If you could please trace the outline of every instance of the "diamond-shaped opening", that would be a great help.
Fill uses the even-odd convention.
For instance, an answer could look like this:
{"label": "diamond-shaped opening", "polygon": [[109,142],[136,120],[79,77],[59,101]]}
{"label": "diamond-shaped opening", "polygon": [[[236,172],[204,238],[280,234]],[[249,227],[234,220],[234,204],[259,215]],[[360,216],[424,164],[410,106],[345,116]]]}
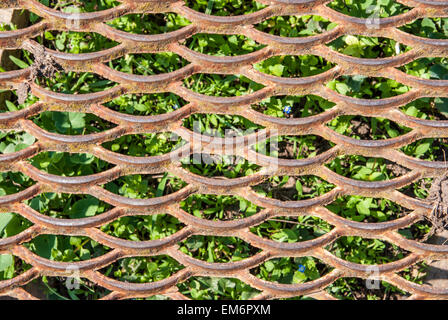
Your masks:
{"label": "diamond-shaped opening", "polygon": [[368,99],[374,99],[387,98],[403,94],[409,91],[410,87],[397,82],[391,79],[379,77],[373,78],[360,75],[356,75],[354,76],[341,76],[327,83],[327,87],[343,95],[359,98]]}
{"label": "diamond-shaped opening", "polygon": [[264,280],[284,284],[292,284],[305,283],[319,278],[330,272],[333,268],[324,264],[320,259],[308,256],[306,257],[298,257],[294,258],[284,257],[271,259],[256,267],[250,270],[251,273],[257,277]]}
{"label": "diamond-shaped opening", "polygon": [[182,294],[193,300],[247,300],[253,298],[262,292],[254,288],[238,279],[234,278],[199,277],[192,277],[178,284],[177,286]]}
{"label": "diamond-shaped opening", "polygon": [[114,128],[117,125],[90,113],[65,112],[51,111],[46,111],[30,118],[34,123],[46,131],[66,135],[83,135],[101,132]]}
{"label": "diamond-shaped opening", "polygon": [[448,39],[448,18],[431,18],[427,17],[413,21],[413,22],[400,27],[398,28],[401,30],[408,33],[421,37],[436,39]]}
{"label": "diamond-shaped opening", "polygon": [[139,257],[134,257],[121,259],[100,270],[100,272],[109,277],[123,282],[136,283],[148,283],[162,280],[171,276],[177,272],[186,268],[174,259],[166,255],[159,255],[161,256]]}
{"label": "diamond-shaped opening", "polygon": [[1,213],[0,218],[0,238],[4,238],[13,236],[18,234],[27,229],[33,225],[30,221],[18,214],[14,213]]}
{"label": "diamond-shaped opening", "polygon": [[122,239],[136,241],[144,241],[161,239],[169,236],[177,232],[182,229],[184,225],[176,218],[167,214],[156,214],[158,215],[144,216],[128,216],[119,218],[101,227],[101,230],[107,234]]}
{"label": "diamond-shaped opening", "polygon": [[172,72],[181,68],[189,64],[189,62],[177,54],[170,52],[164,52],[160,53],[127,54],[126,55],[107,63],[110,68],[127,73],[147,76],[152,75]]}
{"label": "diamond-shaped opening", "polygon": [[37,183],[31,179],[31,178],[20,172],[14,172],[11,171],[7,172],[0,172],[0,196],[8,195],[16,193],[26,189]]}
{"label": "diamond-shaped opening", "polygon": [[290,118],[301,118],[316,115],[332,108],[336,104],[321,97],[313,95],[308,95],[304,96],[276,96],[270,97],[256,104],[252,105],[252,108],[257,111],[265,114],[271,116],[283,118],[283,117]]}
{"label": "diamond-shaped opening", "polygon": [[189,20],[175,13],[166,13],[148,14],[129,14],[121,16],[111,21],[107,22],[108,25],[122,31],[137,34],[160,34],[175,31],[192,23]]}
{"label": "diamond-shaped opening", "polygon": [[253,147],[259,153],[277,158],[288,159],[302,159],[316,156],[330,149],[334,144],[326,140],[319,136],[313,135],[305,135],[301,136],[277,136],[264,140]]}
{"label": "diamond-shaped opening", "polygon": [[248,161],[242,157],[236,156],[226,156],[195,153],[181,160],[182,166],[184,168],[195,174],[196,174],[208,177],[216,177],[237,178],[247,176],[253,174],[261,169],[261,167]]}
{"label": "diamond-shaped opening", "polygon": [[84,94],[104,91],[118,84],[93,73],[58,72],[52,77],[40,77],[36,78],[36,83],[52,91],[67,94]]}
{"label": "diamond-shaped opening", "polygon": [[81,278],[76,272],[73,272],[73,276],[69,277],[54,277],[44,276],[35,280],[28,284],[33,295],[43,300],[99,300],[112,292],[85,278]]}
{"label": "diamond-shaped opening", "polygon": [[10,254],[0,254],[0,281],[11,279],[23,273],[31,268],[32,266],[23,261],[19,258]]}
{"label": "diamond-shaped opening", "polygon": [[410,116],[430,120],[448,120],[448,98],[421,98],[411,102],[404,106],[399,107],[401,111]]}
{"label": "diamond-shaped opening", "polygon": [[432,178],[424,178],[405,186],[397,190],[408,196],[413,198],[420,199],[426,199],[429,194],[429,191],[432,185],[432,183],[434,179]]}
{"label": "diamond-shaped opening", "polygon": [[383,58],[395,56],[411,50],[411,48],[392,39],[379,37],[372,37],[349,35],[345,35],[327,44],[332,49],[343,54],[360,58]]}
{"label": "diamond-shaped opening", "polygon": [[284,201],[291,201],[302,200],[317,197],[331,191],[335,186],[319,177],[312,175],[305,175],[301,176],[273,176],[261,183],[252,187],[254,191],[264,196]]}
{"label": "diamond-shaped opening", "polygon": [[256,226],[250,228],[251,232],[261,237],[279,242],[284,242],[293,243],[311,240],[319,237],[331,231],[334,227],[327,222],[317,217],[309,216],[300,216],[296,217],[274,217]]}
{"label": "diamond-shaped opening", "polygon": [[1,92],[0,93],[0,113],[7,112],[12,112],[20,110],[30,106],[39,100],[38,98],[30,94],[23,96],[24,101],[19,102],[18,94],[16,90],[6,90]]}
{"label": "diamond-shaped opening", "polygon": [[325,289],[329,294],[338,299],[343,300],[403,300],[410,296],[410,294],[384,281],[370,279],[352,278],[339,278]]}
{"label": "diamond-shaped opening", "polygon": [[167,132],[163,133],[129,135],[126,135],[111,141],[103,143],[102,146],[111,151],[126,155],[143,157],[146,156],[155,156],[165,154],[178,149],[187,142],[175,133]]}
{"label": "diamond-shaped opening", "polygon": [[61,152],[45,151],[47,152],[42,152],[36,155],[32,158],[28,160],[32,165],[38,169],[51,174],[65,176],[84,176],[99,173],[115,166],[90,154],[86,153],[75,153]]}
{"label": "diamond-shaped opening", "polygon": [[119,112],[128,114],[141,116],[146,115],[157,115],[172,112],[182,107],[187,104],[187,101],[172,93],[159,93],[155,94],[126,94],[116,98],[111,101],[104,104],[107,107]]}
{"label": "diamond-shaped opening", "polygon": [[392,179],[404,175],[410,171],[410,170],[386,159],[380,158],[368,158],[356,155],[339,156],[325,165],[330,169],[340,175],[357,180],[370,181],[380,181]]}
{"label": "diamond-shaped opening", "polygon": [[259,50],[265,47],[266,45],[257,43],[257,42],[243,35],[231,35],[209,34],[196,34],[187,39],[185,43],[186,46],[191,49],[198,52],[210,55],[221,56],[234,56],[246,54]]}
{"label": "diamond-shaped opening", "polygon": [[303,37],[316,35],[331,30],[338,25],[320,16],[314,15],[294,16],[290,16],[275,16],[255,25],[255,28],[261,31],[278,36],[289,37]]}
{"label": "diamond-shaped opening", "polygon": [[104,185],[105,189],[111,192],[125,197],[137,199],[144,199],[158,197],[173,193],[181,189],[186,186],[186,183],[180,179],[167,173],[163,174],[138,174],[123,176]]}
{"label": "diamond-shaped opening", "polygon": [[362,222],[382,222],[397,219],[405,216],[413,211],[390,200],[381,198],[374,198],[359,196],[344,196],[336,199],[332,203],[327,205],[326,208],[335,213],[347,219]]}
{"label": "diamond-shaped opening", "polygon": [[77,54],[84,53],[95,52],[108,49],[117,46],[119,43],[94,32],[82,32],[66,31],[62,32],[58,31],[45,31],[42,35],[35,38],[36,41],[47,48],[62,52]]}
{"label": "diamond-shaped opening", "polygon": [[213,114],[193,114],[183,120],[183,126],[193,131],[204,135],[224,138],[227,137],[232,137],[248,135],[264,128],[264,127],[253,122],[241,116]]}
{"label": "diamond-shaped opening", "polygon": [[190,0],[186,0],[185,4],[192,9],[200,12],[212,15],[221,16],[241,15],[250,13],[255,12],[262,9],[266,7],[265,5],[253,0],[243,0],[236,2],[221,1],[219,2],[215,1],[211,2],[203,1]]}
{"label": "diamond-shaped opening", "polygon": [[374,0],[366,2],[351,1],[341,0],[335,0],[328,4],[329,7],[337,11],[347,15],[359,18],[367,18],[374,19],[390,17],[404,13],[412,9],[400,3],[395,1],[389,2],[385,2],[381,0]]}
{"label": "diamond-shaped opening", "polygon": [[337,257],[354,263],[366,265],[385,264],[402,259],[410,253],[394,244],[376,239],[369,239],[356,236],[344,236],[339,238],[325,248]]}
{"label": "diamond-shaped opening", "polygon": [[219,220],[224,221],[228,220],[241,219],[255,214],[264,209],[241,197],[237,196],[209,195],[195,194],[180,202],[181,209],[197,217],[209,220]]}
{"label": "diamond-shaped opening", "polygon": [[114,0],[109,1],[97,0],[86,0],[76,1],[75,5],[72,1],[64,1],[62,2],[58,0],[39,0],[39,2],[51,8],[59,10],[63,12],[71,13],[76,12],[89,12],[100,11],[112,8],[119,5],[121,2]]}
{"label": "diamond-shaped opening", "polygon": [[425,138],[416,141],[406,146],[401,148],[401,149],[406,155],[417,158],[430,161],[447,161],[448,147],[448,138]]}
{"label": "diamond-shaped opening", "polygon": [[27,201],[28,205],[35,210],[41,213],[52,217],[59,218],[76,219],[94,216],[101,214],[113,208],[112,206],[90,195],[84,195],[61,193],[43,193]]}
{"label": "diamond-shaped opening", "polygon": [[238,75],[203,74],[194,74],[183,81],[186,88],[198,93],[210,96],[217,96],[226,97],[239,96],[252,93],[261,89],[265,86],[255,82],[244,76]]}
{"label": "diamond-shaped opening", "polygon": [[304,77],[313,76],[324,72],[336,66],[332,63],[319,56],[311,55],[294,56],[292,55],[286,55],[284,56],[275,56],[267,59],[254,65],[255,69],[266,74],[282,77]]}
{"label": "diamond-shaped opening", "polygon": [[57,261],[72,262],[89,260],[106,254],[110,249],[87,237],[81,236],[72,236],[58,235],[44,234],[36,237],[23,245],[29,249],[29,250],[41,257]]}
{"label": "diamond-shaped opening", "polygon": [[183,241],[178,243],[180,251],[199,260],[216,263],[223,263],[239,261],[253,256],[261,251],[260,249],[253,247],[248,243],[241,239],[236,237],[203,236],[198,235],[194,235]]}
{"label": "diamond-shaped opening", "polygon": [[335,118],[328,122],[327,126],[338,133],[357,139],[370,140],[377,140],[394,138],[407,133],[411,131],[412,129],[396,123],[386,118],[371,117],[348,115],[344,115]]}
{"label": "diamond-shaped opening", "polygon": [[32,145],[36,141],[35,137],[28,133],[23,131],[15,132],[14,130],[9,132],[0,132],[0,153],[3,154],[15,152],[19,151],[28,147]]}
{"label": "diamond-shaped opening", "polygon": [[402,71],[408,74],[419,77],[427,79],[444,80],[448,80],[448,58],[420,58],[409,63],[399,68]]}
{"label": "diamond-shaped opening", "polygon": [[422,241],[426,240],[425,238],[427,237],[431,230],[433,226],[433,224],[429,221],[425,219],[423,219],[415,223],[410,226],[398,230],[398,233],[404,237],[411,240]]}

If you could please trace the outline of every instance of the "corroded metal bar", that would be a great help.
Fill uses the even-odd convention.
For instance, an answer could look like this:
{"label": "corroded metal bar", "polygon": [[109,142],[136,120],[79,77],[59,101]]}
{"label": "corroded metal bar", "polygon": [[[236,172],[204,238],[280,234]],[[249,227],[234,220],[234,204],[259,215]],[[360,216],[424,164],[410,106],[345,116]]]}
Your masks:
{"label": "corroded metal bar", "polygon": [[[427,39],[402,32],[398,27],[424,17],[448,17],[448,2],[432,0],[399,0],[413,9],[402,14],[379,20],[379,28],[370,28],[368,20],[345,15],[326,6],[328,0],[261,0],[267,7],[251,14],[236,16],[214,16],[197,12],[187,7],[183,1],[121,0],[118,6],[107,10],[73,15],[49,8],[35,0],[2,0],[0,8],[24,8],[42,17],[41,21],[26,28],[0,33],[0,48],[36,50],[40,45],[32,39],[45,30],[95,32],[119,43],[110,49],[86,54],[69,54],[47,49],[47,53],[66,71],[93,72],[117,84],[102,92],[74,95],[53,92],[35,83],[30,83],[31,91],[40,101],[23,110],[0,114],[0,129],[22,131],[32,134],[37,140],[32,146],[17,152],[0,155],[0,172],[19,171],[36,181],[35,185],[15,194],[0,197],[0,212],[15,212],[35,224],[20,234],[0,240],[0,253],[10,253],[33,266],[30,270],[10,280],[0,281],[0,294],[23,299],[35,298],[20,287],[40,276],[67,276],[75,266],[82,276],[112,291],[105,299],[121,299],[163,294],[174,299],[187,299],[177,289],[176,284],[193,276],[223,276],[237,278],[262,291],[255,299],[267,299],[305,295],[323,299],[332,298],[324,289],[340,277],[371,277],[369,266],[352,263],[338,258],[323,248],[343,236],[353,235],[389,241],[411,253],[399,261],[377,266],[377,278],[387,281],[412,294],[411,299],[448,299],[448,291],[415,284],[400,277],[397,272],[425,259],[448,258],[448,247],[407,240],[396,232],[428,216],[433,208],[430,203],[408,197],[396,190],[421,178],[439,176],[448,169],[446,162],[426,161],[406,156],[397,149],[423,138],[448,136],[448,122],[418,119],[399,112],[399,107],[422,97],[448,97],[448,81],[423,79],[405,74],[397,68],[422,57],[448,57],[448,39]],[[113,249],[103,256],[80,262],[57,262],[37,256],[23,245],[41,234],[86,236]],[[170,255],[186,268],[164,280],[142,284],[123,283],[101,274],[98,270],[125,257]],[[206,263],[181,253],[176,244],[193,235],[236,236],[262,251],[248,259],[227,263]],[[89,194],[115,207],[97,216],[79,219],[59,219],[45,216],[23,202],[45,192],[60,192]],[[332,267],[333,271],[316,280],[303,284],[285,285],[261,280],[250,273],[251,269],[272,258],[314,256]],[[137,242],[114,238],[98,228],[121,217],[167,213],[179,219],[186,227],[171,236],[157,240]],[[324,207],[341,195],[355,195],[387,198],[413,211],[396,220],[379,223],[363,223],[344,219]],[[230,221],[209,221],[189,214],[180,208],[179,202],[193,194],[223,194],[240,196],[265,209],[247,218]],[[250,232],[250,228],[274,217],[314,215],[335,227],[328,233],[316,239],[294,243],[282,243],[262,238]],[[282,201],[258,195],[251,187],[274,175],[316,175],[335,185],[334,189],[322,196],[300,201]],[[189,184],[173,194],[151,199],[131,199],[111,193],[100,186],[121,176],[140,173],[152,174],[169,172]],[[323,165],[338,156],[351,154],[385,158],[409,169],[408,173],[398,178],[379,182],[365,182],[343,177]],[[180,167],[180,158],[201,152],[223,155],[239,155],[263,168],[251,176],[233,179],[203,178]],[[49,174],[35,168],[27,160],[44,151],[89,153],[115,166],[94,176],[66,177]],[[325,124],[339,115],[360,115],[386,118],[413,129],[410,133],[391,139],[373,141],[352,139],[329,129]],[[197,112],[240,115],[266,128],[250,135],[225,140],[202,135],[182,127],[182,120]],[[371,100],[348,97],[326,88],[325,83],[342,75],[359,75],[390,78],[412,88],[409,92],[392,98]],[[252,144],[280,135],[309,135],[317,135],[335,144],[333,148],[314,157],[298,160],[277,159],[256,153]],[[100,133],[69,136],[47,132],[28,119],[44,111],[89,112],[115,124],[114,128]],[[166,155],[150,157],[131,157],[107,150],[101,144],[127,134],[175,132],[187,143]],[[334,107],[318,115],[298,119],[275,118],[255,111],[249,106],[275,95],[301,95],[315,94],[335,103]],[[413,49],[395,57],[379,59],[360,59],[336,52],[324,45],[347,34],[387,37],[409,46]],[[173,92],[190,103],[171,113],[153,116],[136,116],[119,113],[103,105],[122,94]],[[215,97],[195,93],[181,84],[185,78],[197,73],[240,74],[263,85],[263,89],[243,96]],[[337,66],[319,75],[303,78],[285,78],[267,75],[256,70],[253,65],[275,55],[319,55]],[[316,36],[293,38],[276,36],[259,31],[253,26],[273,16],[317,14],[339,24],[333,29]],[[242,34],[266,46],[261,50],[241,56],[211,56],[191,50],[183,44],[186,39],[197,33]],[[128,54],[165,52],[174,52],[189,62],[185,67],[169,73],[149,76],[132,75],[114,70],[105,63]],[[175,12],[191,20],[190,25],[169,33],[153,35],[132,34],[115,29],[104,22],[131,13],[160,13]],[[0,73],[0,89],[15,90],[31,76],[31,68]]]}

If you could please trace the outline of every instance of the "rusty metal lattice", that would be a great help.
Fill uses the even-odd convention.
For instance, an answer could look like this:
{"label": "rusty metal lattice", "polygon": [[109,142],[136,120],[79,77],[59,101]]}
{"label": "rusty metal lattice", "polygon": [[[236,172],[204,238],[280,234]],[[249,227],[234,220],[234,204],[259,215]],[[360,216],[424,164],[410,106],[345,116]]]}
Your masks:
{"label": "rusty metal lattice", "polygon": [[[42,275],[67,276],[71,265],[80,269],[80,275],[112,291],[105,299],[141,297],[160,294],[175,298],[186,298],[177,291],[176,284],[193,276],[212,276],[237,278],[261,291],[258,299],[306,295],[318,298],[331,298],[323,289],[340,277],[371,278],[371,266],[352,263],[338,258],[323,248],[341,236],[353,235],[384,240],[406,249],[411,254],[398,261],[378,266],[378,277],[408,292],[415,299],[448,297],[448,288],[438,289],[404,280],[397,272],[422,260],[448,257],[448,247],[421,243],[402,237],[396,230],[410,225],[431,213],[432,204],[403,195],[398,189],[422,178],[441,176],[447,169],[446,163],[418,160],[405,155],[397,149],[422,138],[448,137],[448,121],[421,120],[404,114],[397,108],[421,97],[448,97],[448,81],[420,79],[406,74],[396,68],[422,57],[448,57],[448,40],[422,38],[400,31],[397,27],[424,17],[448,17],[448,2],[432,0],[402,0],[398,2],[413,8],[406,13],[380,20],[378,29],[369,28],[365,19],[347,16],[329,8],[326,0],[259,0],[268,7],[256,12],[241,16],[213,16],[197,12],[185,6],[184,1],[120,0],[120,6],[104,11],[78,14],[76,23],[70,23],[71,15],[47,7],[34,0],[2,0],[0,8],[25,8],[44,18],[39,23],[20,30],[0,32],[0,48],[35,48],[39,45],[31,39],[45,30],[96,32],[119,43],[116,47],[99,52],[84,54],[67,54],[46,49],[48,53],[67,71],[92,72],[119,84],[100,93],[77,95],[54,93],[31,82],[31,92],[41,100],[26,109],[0,114],[0,129],[25,131],[38,138],[35,144],[19,152],[0,155],[0,171],[21,171],[38,183],[17,194],[0,197],[0,211],[18,213],[33,223],[31,227],[16,236],[0,239],[0,253],[10,253],[32,265],[31,269],[13,279],[0,282],[0,293],[20,298],[34,298],[20,286]],[[276,171],[263,170],[248,177],[223,180],[198,176],[184,169],[172,159],[172,154],[141,158],[121,155],[105,149],[100,144],[126,134],[156,133],[163,131],[175,132],[189,143],[173,153],[190,154],[194,152],[217,153],[222,152],[204,136],[193,138],[193,132],[181,126],[183,119],[194,113],[215,113],[241,115],[267,128],[249,136],[234,138],[227,154],[245,154],[247,159],[265,168],[273,161],[279,161]],[[113,249],[103,256],[86,261],[69,263],[51,261],[36,255],[21,244],[41,234],[57,234],[86,236]],[[235,263],[208,263],[190,257],[177,250],[177,242],[196,234],[206,235],[237,236],[262,251],[254,256]],[[38,213],[22,202],[44,192],[56,192],[89,194],[116,207],[98,216],[72,220],[57,219]],[[98,270],[124,257],[168,254],[186,267],[162,281],[141,284],[121,282],[104,276]],[[136,242],[113,238],[97,228],[122,216],[167,213],[179,219],[186,227],[169,237],[160,240]],[[239,195],[266,209],[250,217],[231,221],[211,221],[200,219],[181,210],[178,202],[194,193]],[[414,211],[404,217],[383,223],[366,223],[349,221],[327,210],[324,205],[345,194],[379,197],[389,199]],[[335,269],[319,279],[302,284],[281,284],[264,281],[250,274],[249,270],[272,257],[314,256]],[[281,243],[261,238],[250,232],[248,228],[276,216],[292,216],[314,215],[334,225],[332,231],[316,239],[297,243]],[[336,144],[333,148],[315,157],[302,160],[275,159],[257,154],[249,145],[260,135],[272,136],[272,129],[276,129],[280,135],[318,135]],[[316,175],[337,186],[324,196],[308,200],[284,202],[266,198],[254,192],[250,187],[273,175]],[[120,176],[141,173],[153,174],[167,171],[187,182],[187,187],[167,196],[148,199],[130,199],[110,193],[99,186]],[[379,182],[364,182],[342,177],[322,165],[338,156],[349,154],[386,158],[410,169],[407,174],[391,180]],[[116,166],[99,174],[77,177],[61,177],[41,172],[25,160],[43,151],[89,153]],[[386,118],[414,129],[403,136],[385,140],[357,140],[338,134],[324,124],[343,113]],[[27,118],[44,111],[90,112],[117,125],[113,130],[82,136],[67,136],[46,132]],[[358,75],[391,78],[413,89],[394,98],[366,100],[342,96],[323,84],[341,75]],[[302,95],[315,94],[337,104],[320,115],[297,119],[275,118],[256,112],[249,105],[274,95]],[[190,103],[184,107],[167,114],[152,116],[132,116],[113,111],[101,104],[125,93],[154,93],[173,92]],[[212,97],[195,93],[182,85],[182,80],[196,73],[240,74],[266,86],[255,93],[236,97]],[[331,50],[325,44],[343,35],[349,34],[391,38],[413,49],[396,57],[377,59],[364,59],[347,56]],[[129,53],[174,52],[191,63],[171,73],[150,76],[130,75],[109,68],[104,63]],[[303,78],[282,78],[261,73],[253,68],[253,64],[276,55],[300,55],[305,54],[319,55],[337,66],[319,75]],[[181,43],[196,33],[241,34],[268,46],[253,53],[240,56],[217,57],[194,52]],[[159,13],[174,12],[192,21],[191,25],[166,34],[148,35],[132,34],[117,30],[103,23],[117,17],[131,13]],[[316,14],[338,24],[336,28],[319,35],[300,38],[289,38],[271,35],[257,30],[253,25],[274,16]],[[28,69],[0,73],[1,89],[13,90],[28,79],[32,71]]]}

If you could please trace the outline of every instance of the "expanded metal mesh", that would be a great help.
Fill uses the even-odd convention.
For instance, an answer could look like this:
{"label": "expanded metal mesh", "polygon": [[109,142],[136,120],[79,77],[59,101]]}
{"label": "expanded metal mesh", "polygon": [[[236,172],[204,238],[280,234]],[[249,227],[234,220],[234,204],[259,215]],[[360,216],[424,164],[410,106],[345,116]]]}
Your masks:
{"label": "expanded metal mesh", "polygon": [[[38,183],[19,193],[0,197],[1,212],[15,212],[32,222],[33,226],[16,236],[0,239],[0,254],[9,253],[32,265],[31,269],[13,279],[0,282],[0,293],[20,298],[34,298],[20,287],[40,276],[70,276],[73,268],[79,269],[79,275],[113,292],[104,299],[142,297],[161,294],[174,298],[187,298],[178,292],[176,284],[193,276],[233,277],[261,291],[257,299],[307,295],[319,298],[332,298],[323,290],[338,278],[349,277],[382,279],[410,293],[412,298],[447,298],[448,290],[412,283],[396,273],[425,259],[448,258],[448,247],[423,243],[404,238],[397,231],[431,214],[432,203],[407,196],[396,190],[422,178],[442,176],[448,166],[443,162],[424,161],[407,156],[397,149],[423,138],[448,137],[448,121],[422,120],[403,114],[398,108],[421,97],[448,97],[448,81],[423,79],[408,75],[396,68],[422,57],[448,57],[448,40],[422,38],[400,31],[397,27],[424,17],[448,17],[448,2],[432,0],[399,0],[412,9],[403,14],[379,20],[377,29],[368,20],[348,16],[329,8],[325,0],[259,0],[268,7],[256,12],[240,16],[213,16],[194,11],[182,1],[121,0],[119,6],[103,11],[73,15],[48,8],[34,0],[1,0],[0,8],[24,8],[44,18],[28,28],[0,33],[0,48],[38,50],[39,45],[31,39],[46,30],[96,32],[120,44],[110,49],[89,54],[68,54],[46,49],[45,54],[49,55],[67,71],[92,72],[117,83],[113,88],[97,93],[74,95],[52,92],[30,82],[32,92],[40,101],[23,110],[0,114],[0,129],[25,131],[37,138],[37,142],[24,150],[0,156],[0,171],[21,171]],[[239,115],[267,128],[249,136],[234,138],[226,154],[244,154],[248,160],[268,169],[277,161],[276,170],[264,170],[244,178],[220,179],[198,176],[182,168],[173,153],[187,155],[196,152],[222,154],[219,144],[182,127],[182,120],[194,113],[215,113]],[[38,256],[22,245],[41,234],[85,236],[113,249],[103,256],[82,262],[56,262]],[[349,235],[384,240],[411,252],[404,259],[376,266],[378,273],[372,274],[372,266],[353,263],[336,257],[324,248],[340,237]],[[171,236],[159,240],[135,242],[112,237],[100,231],[99,227],[122,216],[167,213],[178,219],[187,226]],[[209,263],[192,258],[178,251],[177,243],[193,235],[236,236],[263,251],[239,262]],[[150,283],[127,283],[108,278],[97,270],[125,257],[161,255],[172,256],[186,268],[163,280]],[[97,216],[73,220],[52,218],[39,213],[23,202],[45,192],[59,192],[91,195],[114,206],[112,210]],[[220,194],[240,196],[266,209],[250,217],[231,221],[211,221],[198,218],[181,210],[178,203],[193,193],[204,194]],[[389,199],[414,211],[397,220],[380,223],[366,223],[346,220],[323,207],[341,195],[358,195]],[[295,216],[315,215],[335,226],[330,232],[316,239],[294,243],[283,243],[261,238],[250,232],[249,228],[275,216]],[[330,273],[316,280],[300,284],[281,284],[262,280],[249,273],[250,269],[272,258],[312,256],[335,268]],[[310,175],[319,176],[337,187],[323,196],[301,201],[280,201],[263,197],[250,188],[273,175]],[[318,135],[335,144],[333,148],[317,156],[302,160],[275,159],[257,154],[250,146],[261,135],[270,138],[274,133],[280,135]],[[170,195],[148,199],[130,199],[112,194],[100,186],[128,174],[148,174],[168,172],[187,182],[188,186]],[[323,165],[338,156],[354,154],[388,159],[411,170],[406,175],[387,181],[365,182],[342,177]],[[116,166],[101,173],[78,177],[63,177],[42,172],[25,160],[45,151],[89,153]],[[358,140],[340,135],[325,125],[329,120],[344,114],[386,118],[414,129],[403,136],[385,140]],[[67,136],[46,132],[27,118],[45,111],[63,111],[92,113],[118,126],[105,132],[80,136]],[[174,132],[189,143],[167,155],[140,158],[122,155],[106,150],[101,144],[127,134]],[[325,83],[342,75],[360,75],[393,79],[412,88],[409,92],[392,98],[373,100],[365,100],[344,96],[326,87]],[[251,109],[250,105],[274,95],[309,95],[317,95],[335,103],[335,107],[321,114],[299,119],[270,117]],[[154,93],[171,92],[190,102],[185,107],[170,113],[152,116],[132,116],[113,111],[101,104],[126,93]],[[237,97],[211,97],[193,92],[182,85],[182,80],[196,73],[240,74],[266,86],[257,92]],[[338,53],[324,45],[329,42],[348,34],[390,38],[413,48],[400,56],[380,59],[355,58]],[[191,63],[172,73],[148,76],[126,74],[109,68],[105,63],[129,53],[174,52]],[[253,64],[277,55],[304,55],[318,55],[335,64],[334,68],[316,76],[301,78],[283,78],[264,74],[254,69]],[[149,35],[131,34],[111,28],[104,22],[131,13],[159,13],[174,12],[190,20],[192,25],[165,34]],[[318,15],[338,24],[335,28],[320,35],[298,38],[287,38],[260,32],[252,26],[276,15]],[[210,56],[190,50],[182,42],[197,33],[240,34],[268,46],[253,53],[240,56]],[[28,69],[0,73],[0,87],[12,91],[30,78],[32,70]]]}

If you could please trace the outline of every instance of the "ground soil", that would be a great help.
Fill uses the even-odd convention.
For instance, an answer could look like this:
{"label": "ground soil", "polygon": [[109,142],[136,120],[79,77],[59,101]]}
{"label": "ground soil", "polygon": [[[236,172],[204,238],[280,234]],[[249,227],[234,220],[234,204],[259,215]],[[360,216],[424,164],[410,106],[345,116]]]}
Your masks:
{"label": "ground soil", "polygon": [[30,83],[34,82],[36,78],[52,78],[57,72],[62,70],[62,67],[56,62],[52,56],[47,53],[45,47],[36,44],[32,45],[27,43],[22,47],[32,53],[34,58],[34,62],[31,67],[30,75],[28,80],[20,84],[17,89],[18,101],[19,104],[23,104],[26,100],[30,92]]}

